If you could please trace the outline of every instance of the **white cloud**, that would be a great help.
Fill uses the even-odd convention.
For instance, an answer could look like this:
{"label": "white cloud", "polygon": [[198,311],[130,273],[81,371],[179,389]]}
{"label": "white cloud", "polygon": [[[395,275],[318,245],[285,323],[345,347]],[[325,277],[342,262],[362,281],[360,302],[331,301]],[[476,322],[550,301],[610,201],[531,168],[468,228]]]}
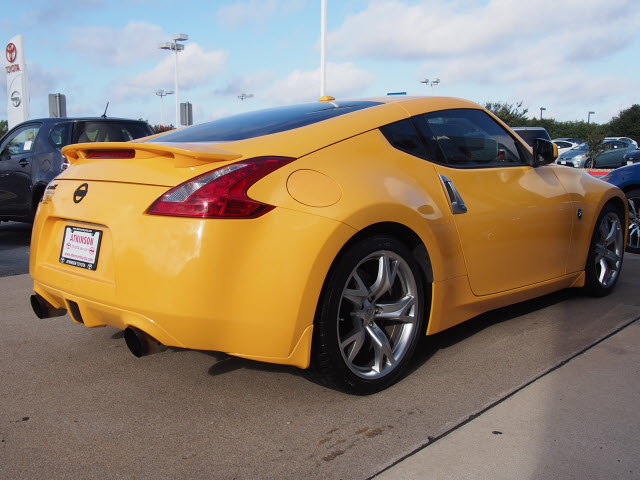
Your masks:
{"label": "white cloud", "polygon": [[[221,50],[205,51],[198,43],[188,43],[182,52],[178,53],[178,67],[180,91],[210,84],[215,76],[220,74],[226,68],[228,57],[228,52]],[[165,58],[151,70],[143,72],[133,77],[121,79],[113,87],[116,98],[124,98],[130,96],[147,95],[155,89],[171,89],[175,83],[175,59],[174,54],[166,54]]]}
{"label": "white cloud", "polygon": [[71,29],[71,48],[76,51],[90,61],[98,64],[117,65],[128,65],[159,56],[158,44],[163,41],[167,41],[170,37],[161,27],[144,22],[132,22],[120,29],[99,26],[77,27]]}
{"label": "white cloud", "polygon": [[263,71],[238,76],[238,74],[230,78],[224,88],[216,89],[212,92],[218,95],[229,95],[233,96],[242,93],[253,93],[263,89],[264,85],[273,83],[276,80],[276,76],[273,72]]}
{"label": "white cloud", "polygon": [[247,0],[222,7],[218,11],[218,19],[223,26],[230,28],[237,28],[244,27],[251,24],[263,24],[277,14],[286,14],[300,9],[304,7],[307,1],[302,0]]}
{"label": "white cloud", "polygon": [[545,104],[550,114],[559,119],[573,119],[590,105],[596,109],[608,102],[617,104],[626,102],[621,97],[627,94],[627,102],[632,102],[631,93],[638,91],[638,82],[624,62],[611,69],[597,70],[592,65],[612,63],[613,55],[630,48],[640,37],[640,11],[635,0],[540,0],[536,1],[492,0],[485,2],[466,0],[428,0],[421,2],[394,0],[373,0],[362,10],[346,17],[344,23],[328,35],[330,56],[357,59],[367,58],[380,62],[420,62],[415,79],[438,77],[442,80],[440,91],[483,91],[500,89],[502,97],[492,100],[521,99],[533,110]]}
{"label": "white cloud", "polygon": [[[559,47],[568,54],[608,55],[615,48],[632,41],[629,32],[636,32],[640,24],[640,13],[635,0],[566,0],[561,3],[554,0],[525,1],[513,0],[491,0],[485,4],[460,0],[432,0],[413,5],[397,0],[374,0],[367,9],[347,17],[344,23],[328,36],[328,43],[334,54],[352,58],[365,57],[379,59],[387,58],[398,59],[444,58],[481,52],[496,54],[529,43],[537,43],[542,39],[562,37],[563,43]],[[557,48],[554,52],[540,52],[540,54],[559,53]]]}
{"label": "white cloud", "polygon": [[[277,104],[287,104],[317,100],[320,95],[320,68],[312,71],[302,71],[297,69],[290,73],[286,79],[278,81],[262,95],[270,101]],[[356,67],[351,63],[327,63],[327,93],[337,98],[353,95],[359,96],[361,92],[373,83],[375,79],[374,75],[367,71]]]}

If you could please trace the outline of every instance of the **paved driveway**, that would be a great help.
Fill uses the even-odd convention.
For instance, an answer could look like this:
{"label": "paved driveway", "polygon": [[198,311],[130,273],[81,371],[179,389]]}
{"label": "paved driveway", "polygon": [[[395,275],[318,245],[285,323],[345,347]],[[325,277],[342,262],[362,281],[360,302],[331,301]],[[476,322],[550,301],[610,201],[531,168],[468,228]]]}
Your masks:
{"label": "paved driveway", "polygon": [[29,275],[5,276],[0,279],[0,478],[195,478],[218,479],[292,478],[319,479],[334,478],[365,479],[462,423],[640,316],[640,259],[628,254],[617,291],[605,299],[582,298],[570,290],[489,313],[426,340],[407,377],[390,389],[369,397],[348,396],[313,384],[291,368],[258,363],[209,352],[172,350],[138,359],[129,353],[120,332],[110,327],[91,329],[73,323],[69,316],[40,320],[29,310],[31,283]]}

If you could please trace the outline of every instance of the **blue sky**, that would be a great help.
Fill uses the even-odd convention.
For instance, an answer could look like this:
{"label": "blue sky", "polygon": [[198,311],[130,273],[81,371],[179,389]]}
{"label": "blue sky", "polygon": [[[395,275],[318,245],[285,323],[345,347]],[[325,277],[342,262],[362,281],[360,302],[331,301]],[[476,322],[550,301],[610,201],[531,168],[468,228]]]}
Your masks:
{"label": "blue sky", "polygon": [[[369,0],[328,1],[327,93],[339,99],[381,95],[391,92],[462,97],[481,103],[492,101],[523,102],[535,116],[545,106],[544,116],[564,120],[586,120],[588,110],[596,112],[591,121],[605,122],[622,109],[640,102],[640,10],[636,0]],[[320,0],[165,1],[161,0],[69,0],[56,2],[36,0],[12,3],[10,18],[5,7],[0,25],[5,44],[16,34],[24,34],[31,96],[31,117],[48,116],[47,93],[65,93],[68,116],[100,116],[109,101],[109,116],[144,118],[155,124],[160,123],[160,98],[154,94],[157,89],[174,90],[174,54],[156,47],[176,33],[190,34],[185,50],[179,54],[180,100],[193,103],[195,124],[241,112],[239,93],[249,93],[255,96],[245,101],[245,110],[315,100],[319,97],[320,31]],[[164,100],[164,124],[175,123],[175,98],[171,95]],[[6,81],[0,81],[0,118],[7,118]],[[419,82],[425,78],[440,78],[441,83],[431,89]]]}

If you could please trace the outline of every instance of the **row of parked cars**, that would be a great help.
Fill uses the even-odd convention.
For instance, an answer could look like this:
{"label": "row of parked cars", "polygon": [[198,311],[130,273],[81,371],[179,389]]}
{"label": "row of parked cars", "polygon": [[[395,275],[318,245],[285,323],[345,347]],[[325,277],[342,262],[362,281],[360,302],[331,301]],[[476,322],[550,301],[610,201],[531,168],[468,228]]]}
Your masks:
{"label": "row of parked cars", "polygon": [[[640,150],[636,141],[628,137],[606,137],[603,142],[603,150],[595,159],[595,168],[610,168],[614,170],[600,178],[621,188],[627,197],[629,210],[629,232],[626,250],[632,253],[640,253]],[[585,168],[589,149],[588,144],[579,138],[556,138],[551,141],[557,146],[559,155],[555,163],[576,168]],[[512,129],[530,145],[533,145],[533,141],[537,138],[551,140],[547,130],[541,127],[516,127]]]}
{"label": "row of parked cars", "polygon": [[[557,138],[552,140],[544,127],[514,127],[513,130],[530,145],[533,145],[533,139],[540,138],[552,141],[557,147],[559,156],[555,163],[576,168],[586,168],[587,164],[589,147],[587,143],[582,139],[570,137]],[[614,168],[633,163],[640,162],[640,152],[636,141],[628,137],[607,137],[603,139],[602,151],[595,159],[594,168]]]}

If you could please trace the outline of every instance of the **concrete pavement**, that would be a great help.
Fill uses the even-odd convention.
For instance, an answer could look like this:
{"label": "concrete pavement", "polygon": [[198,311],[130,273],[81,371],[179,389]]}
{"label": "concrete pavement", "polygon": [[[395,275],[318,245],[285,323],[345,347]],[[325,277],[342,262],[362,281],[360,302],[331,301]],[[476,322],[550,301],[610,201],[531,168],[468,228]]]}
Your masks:
{"label": "concrete pavement", "polygon": [[[496,421],[482,427],[479,434],[490,428],[487,435],[449,446],[456,435],[490,417],[495,410],[513,401],[627,331],[640,316],[640,255],[627,255],[617,291],[602,299],[584,298],[571,289],[485,314],[425,340],[407,376],[391,388],[370,397],[353,397],[315,385],[287,367],[257,363],[208,352],[172,350],[138,359],[127,352],[121,332],[111,328],[90,329],[74,324],[68,316],[42,320],[36,318],[28,305],[32,284],[28,275],[0,277],[0,479],[102,478],[277,479],[366,479],[379,474],[411,479],[408,467],[422,454],[408,455],[421,449],[433,463],[413,466],[417,478],[536,478],[636,478],[626,447],[637,450],[637,371],[613,364],[616,378],[598,373],[600,367],[622,360],[615,355],[582,368],[580,377],[569,373],[570,383],[561,377],[530,402],[511,408]],[[576,381],[604,389],[605,399],[565,390]],[[614,390],[619,381],[628,386],[635,401],[629,408],[613,408],[623,397]],[[407,473],[386,469],[391,465],[407,466]],[[628,358],[627,346],[614,348]],[[563,427],[565,417],[574,419]]]}
{"label": "concrete pavement", "polygon": [[447,479],[640,479],[640,321],[636,321],[500,402],[471,421],[434,441],[424,448],[376,476],[376,480]]}

